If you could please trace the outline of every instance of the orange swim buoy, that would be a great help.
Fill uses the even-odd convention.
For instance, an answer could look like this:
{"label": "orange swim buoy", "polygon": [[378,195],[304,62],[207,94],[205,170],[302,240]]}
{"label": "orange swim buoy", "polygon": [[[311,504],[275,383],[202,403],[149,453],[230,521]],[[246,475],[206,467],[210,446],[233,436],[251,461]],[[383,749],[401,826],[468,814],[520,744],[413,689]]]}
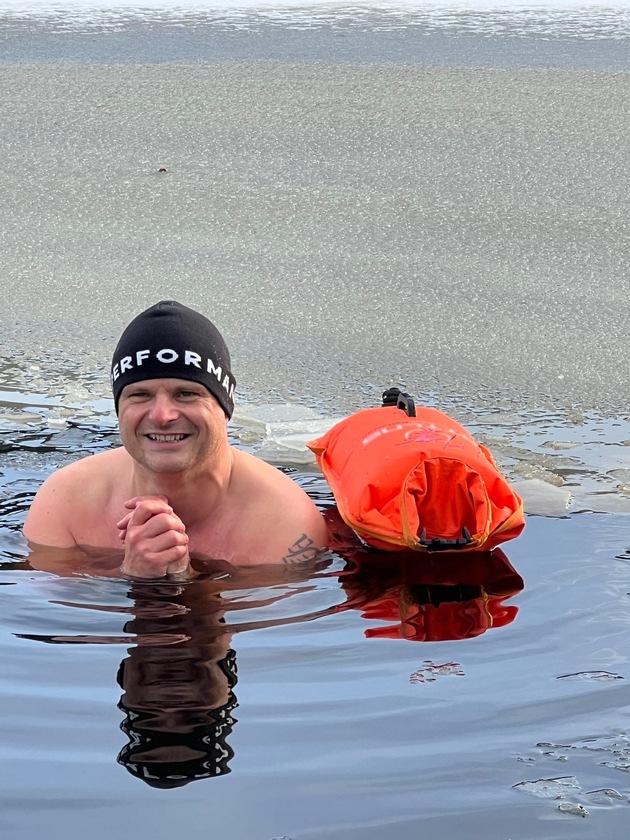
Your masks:
{"label": "orange swim buoy", "polygon": [[389,551],[408,548],[420,551],[489,549],[520,534],[525,523],[522,501],[498,469],[488,449],[476,442],[469,432],[449,416],[433,408],[415,407],[411,398],[395,388],[383,393],[383,407],[362,410],[339,422],[321,437],[308,443],[333,493],[339,512],[346,523],[368,546]]}

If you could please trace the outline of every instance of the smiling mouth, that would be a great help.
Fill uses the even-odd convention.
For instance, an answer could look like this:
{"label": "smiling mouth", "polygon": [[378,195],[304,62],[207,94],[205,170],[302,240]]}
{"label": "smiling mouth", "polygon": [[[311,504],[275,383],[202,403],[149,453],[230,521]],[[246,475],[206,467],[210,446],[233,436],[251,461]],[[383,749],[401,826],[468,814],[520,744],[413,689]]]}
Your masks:
{"label": "smiling mouth", "polygon": [[150,440],[158,442],[163,442],[167,443],[176,442],[183,440],[189,436],[183,433],[179,434],[162,434],[150,433],[146,435]]}

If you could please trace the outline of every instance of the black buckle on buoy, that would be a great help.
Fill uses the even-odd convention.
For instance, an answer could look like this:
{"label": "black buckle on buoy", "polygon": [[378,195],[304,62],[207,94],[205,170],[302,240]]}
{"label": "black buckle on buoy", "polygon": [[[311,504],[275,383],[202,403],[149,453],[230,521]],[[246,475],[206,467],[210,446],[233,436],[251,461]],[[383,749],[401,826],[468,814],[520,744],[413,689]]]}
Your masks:
{"label": "black buckle on buoy", "polygon": [[382,397],[382,407],[394,406],[404,411],[410,417],[416,417],[416,412],[414,400],[409,394],[402,392],[399,388],[393,387],[383,392]]}
{"label": "black buckle on buoy", "polygon": [[470,533],[465,526],[462,530],[462,538],[448,539],[436,537],[427,541],[426,528],[423,528],[419,537],[419,543],[429,551],[443,551],[460,550],[470,545],[473,541]]}

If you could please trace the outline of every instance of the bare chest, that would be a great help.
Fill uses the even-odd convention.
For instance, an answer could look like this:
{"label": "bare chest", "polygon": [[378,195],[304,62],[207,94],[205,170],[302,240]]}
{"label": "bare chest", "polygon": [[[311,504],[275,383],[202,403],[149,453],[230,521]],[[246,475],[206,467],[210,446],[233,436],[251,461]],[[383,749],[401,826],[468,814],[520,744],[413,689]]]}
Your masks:
{"label": "bare chest", "polygon": [[77,511],[77,515],[72,524],[72,532],[74,540],[78,545],[97,548],[116,549],[123,549],[123,544],[120,536],[121,532],[117,526],[127,513],[121,501],[119,504],[106,504],[97,505]]}
{"label": "bare chest", "polygon": [[[186,532],[189,538],[189,550],[191,557],[202,559],[218,559],[241,563],[254,552],[249,530],[244,523],[239,523],[231,518],[222,518],[218,516],[210,516],[208,520],[198,525],[186,526]],[[100,506],[96,509],[79,511],[73,526],[73,538],[78,545],[89,548],[124,551],[124,542],[121,538],[122,531],[117,526],[129,512],[120,499]]]}

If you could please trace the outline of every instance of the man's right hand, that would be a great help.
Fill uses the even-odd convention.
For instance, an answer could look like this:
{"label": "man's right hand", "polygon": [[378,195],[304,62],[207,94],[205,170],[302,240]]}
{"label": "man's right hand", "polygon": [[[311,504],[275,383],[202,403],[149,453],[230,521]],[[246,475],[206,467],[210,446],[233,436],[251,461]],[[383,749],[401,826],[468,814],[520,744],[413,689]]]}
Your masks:
{"label": "man's right hand", "polygon": [[188,537],[183,523],[170,506],[165,496],[143,496],[130,499],[123,504],[131,511],[117,523],[125,549],[124,559],[121,568],[122,574],[134,578],[157,579],[169,574],[184,575],[190,568],[190,559],[188,549]]}

